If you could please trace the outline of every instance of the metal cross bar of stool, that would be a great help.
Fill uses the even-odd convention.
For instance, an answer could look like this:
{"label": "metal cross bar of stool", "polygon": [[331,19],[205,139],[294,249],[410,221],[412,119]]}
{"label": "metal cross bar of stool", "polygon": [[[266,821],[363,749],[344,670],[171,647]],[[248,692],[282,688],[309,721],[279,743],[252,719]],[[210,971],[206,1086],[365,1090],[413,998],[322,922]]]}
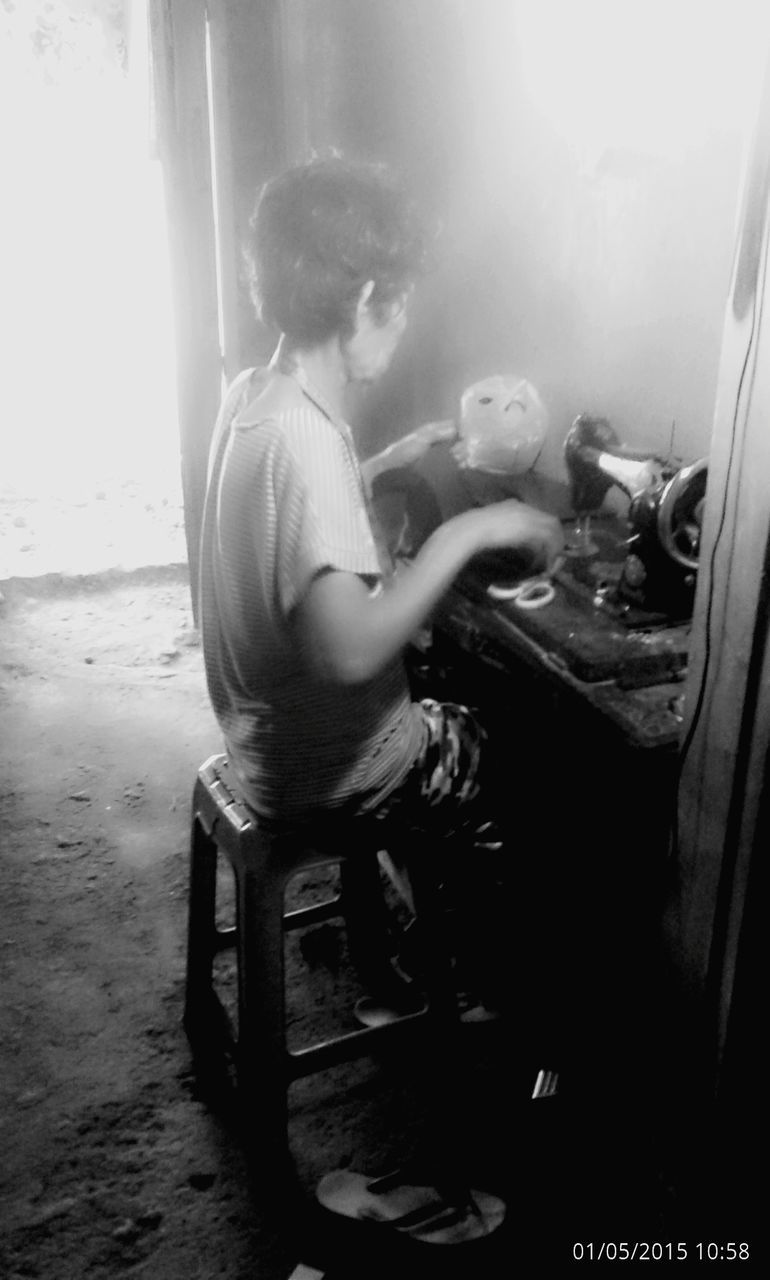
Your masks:
{"label": "metal cross bar of stool", "polygon": [[[186,990],[184,1025],[194,1053],[210,1058],[222,1049],[234,1058],[239,1097],[255,1127],[252,1136],[287,1143],[289,1082],[388,1046],[457,1017],[449,954],[441,939],[442,915],[427,874],[414,876],[415,910],[429,940],[425,1008],[384,1025],[346,1032],[308,1046],[289,1050],[286,1035],[284,933],[337,916],[345,917],[349,932],[354,922],[373,950],[385,946],[384,909],[377,854],[384,844],[383,826],[365,818],[331,821],[327,826],[273,831],[260,824],[239,793],[226,754],[210,757],[199,770],[193,798]],[[288,883],[302,870],[338,865],[342,892],[324,902],[286,912],[284,899]],[[235,1028],[214,988],[213,967],[217,952],[235,945],[237,958],[238,1012]],[[216,875],[219,854],[228,860],[235,879],[235,926],[227,929],[216,926]]]}

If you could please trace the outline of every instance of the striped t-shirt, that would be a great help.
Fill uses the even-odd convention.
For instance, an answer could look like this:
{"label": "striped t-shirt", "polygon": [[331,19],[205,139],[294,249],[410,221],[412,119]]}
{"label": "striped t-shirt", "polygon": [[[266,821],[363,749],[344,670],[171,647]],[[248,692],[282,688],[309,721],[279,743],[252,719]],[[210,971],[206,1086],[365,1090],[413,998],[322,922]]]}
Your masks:
{"label": "striped t-shirt", "polygon": [[367,683],[348,687],[321,680],[303,658],[290,624],[290,614],[317,575],[328,569],[360,574],[372,590],[381,589],[382,574],[349,428],[314,402],[293,377],[274,368],[241,374],[225,397],[212,444],[201,546],[200,621],[209,694],[229,753],[247,799],[258,812],[269,817],[296,819],[351,802],[362,811],[375,805],[401,782],[421,748],[424,730],[418,710],[412,703],[403,662],[400,658]]}

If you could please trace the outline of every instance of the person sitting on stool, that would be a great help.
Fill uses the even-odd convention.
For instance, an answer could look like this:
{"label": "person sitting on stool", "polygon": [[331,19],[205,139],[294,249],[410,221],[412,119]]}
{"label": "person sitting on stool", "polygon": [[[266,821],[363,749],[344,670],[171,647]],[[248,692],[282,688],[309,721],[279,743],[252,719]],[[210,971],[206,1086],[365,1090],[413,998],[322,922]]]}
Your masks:
{"label": "person sitting on stool", "polygon": [[407,199],[383,169],[334,158],[311,160],[270,179],[259,194],[248,248],[258,315],[282,335],[268,368],[241,372],[225,395],[212,441],[201,545],[200,624],[209,693],[237,779],[256,814],[273,821],[307,822],[328,813],[402,819],[412,828],[456,836],[469,854],[490,842],[490,819],[480,782],[485,734],[466,707],[411,697],[404,658],[407,645],[469,560],[484,549],[527,547],[547,569],[563,546],[559,521],[518,501],[508,500],[460,513],[434,529],[405,572],[393,575],[378,548],[371,517],[370,480],[386,468],[408,465],[453,430],[451,424],[428,424],[361,463],[345,408],[349,389],[376,380],[388,367],[406,326],[410,293],[426,262],[427,239]]}

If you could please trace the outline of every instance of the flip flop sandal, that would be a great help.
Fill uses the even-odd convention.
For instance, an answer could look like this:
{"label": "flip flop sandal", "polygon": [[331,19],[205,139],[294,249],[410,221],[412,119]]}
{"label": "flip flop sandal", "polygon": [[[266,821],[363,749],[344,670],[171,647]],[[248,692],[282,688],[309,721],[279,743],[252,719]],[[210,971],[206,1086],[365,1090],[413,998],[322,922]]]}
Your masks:
{"label": "flip flop sandal", "polygon": [[354,1007],[354,1016],[361,1025],[371,1027],[386,1025],[408,1016],[425,1012],[427,1006],[424,994],[410,978],[400,972],[396,963],[392,959],[381,973],[368,979],[369,993],[358,999]]}
{"label": "flip flop sandal", "polygon": [[462,1024],[477,1024],[497,1022],[501,1019],[500,1011],[460,992],[458,999],[459,1019]]}
{"label": "flip flop sandal", "polygon": [[428,1243],[452,1244],[478,1240],[491,1234],[502,1223],[507,1207],[500,1198],[483,1191],[471,1190],[461,1199],[443,1195],[435,1187],[405,1180],[406,1175],[398,1172],[374,1179],[351,1170],[336,1170],[325,1175],[319,1183],[316,1194],[321,1205],[334,1213],[359,1221],[387,1227],[405,1236]]}
{"label": "flip flop sandal", "polygon": [[362,997],[356,1003],[354,1009],[354,1015],[357,1021],[365,1027],[377,1027],[387,1025],[407,1017],[424,1012],[426,1008],[424,1001],[415,1006],[399,1008],[394,1005],[387,1004],[370,997]]}

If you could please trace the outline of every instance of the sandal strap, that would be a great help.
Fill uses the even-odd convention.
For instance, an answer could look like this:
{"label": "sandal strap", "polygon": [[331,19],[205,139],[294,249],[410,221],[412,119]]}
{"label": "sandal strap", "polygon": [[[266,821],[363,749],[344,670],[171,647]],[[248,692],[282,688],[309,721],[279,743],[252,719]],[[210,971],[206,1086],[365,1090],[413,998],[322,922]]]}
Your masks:
{"label": "sandal strap", "polygon": [[422,1186],[429,1187],[433,1185],[430,1181],[426,1180],[407,1168],[398,1167],[379,1176],[367,1182],[367,1191],[372,1194],[385,1194],[400,1186]]}
{"label": "sandal strap", "polygon": [[459,1207],[450,1205],[441,1200],[432,1200],[395,1218],[382,1218],[372,1210],[361,1209],[360,1219],[367,1220],[408,1234],[428,1230],[437,1230],[464,1220],[468,1216],[469,1206]]}
{"label": "sandal strap", "polygon": [[432,1170],[430,1165],[416,1163],[397,1167],[367,1181],[366,1188],[372,1194],[385,1194],[400,1186],[424,1187],[434,1189],[449,1203],[460,1203],[460,1197],[470,1198],[470,1189],[467,1184],[454,1182],[455,1195],[450,1190],[450,1184],[436,1176],[438,1170]]}
{"label": "sandal strap", "polygon": [[367,1191],[372,1195],[385,1194],[400,1186],[423,1186],[436,1191],[436,1198],[428,1199],[424,1204],[393,1219],[389,1219],[387,1224],[399,1230],[409,1231],[435,1224],[435,1228],[452,1225],[466,1217],[469,1212],[478,1217],[479,1210],[468,1188],[464,1188],[457,1196],[445,1195],[430,1182],[399,1168],[382,1175],[367,1183]]}
{"label": "sandal strap", "polygon": [[431,1205],[426,1205],[423,1212],[416,1210],[389,1224],[408,1234],[433,1230],[437,1230],[455,1225],[468,1217],[469,1205],[461,1207],[449,1205],[445,1202],[435,1202]]}

